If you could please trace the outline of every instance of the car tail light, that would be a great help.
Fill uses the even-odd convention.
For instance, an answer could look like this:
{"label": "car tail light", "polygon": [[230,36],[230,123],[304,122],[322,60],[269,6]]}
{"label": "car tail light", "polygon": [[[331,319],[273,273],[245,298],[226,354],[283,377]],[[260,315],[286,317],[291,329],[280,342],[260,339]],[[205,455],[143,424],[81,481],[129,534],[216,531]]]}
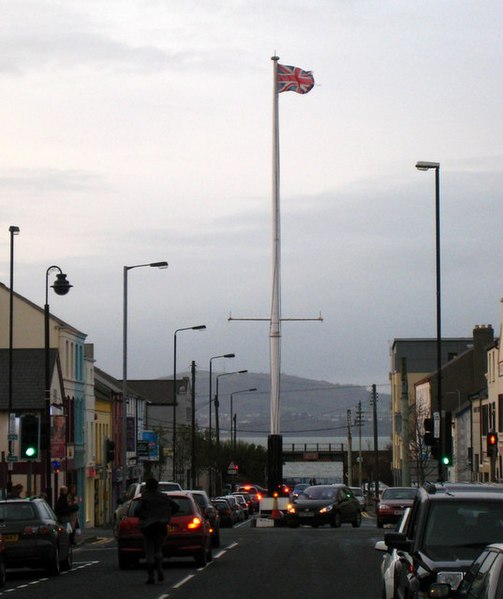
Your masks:
{"label": "car tail light", "polygon": [[260,501],[261,501],[263,497],[262,496],[260,493],[257,493],[256,496],[257,500]]}
{"label": "car tail light", "polygon": [[128,533],[134,530],[138,529],[138,519],[134,518],[124,518],[124,519],[120,521],[119,530],[122,532]]}
{"label": "car tail light", "polygon": [[190,530],[192,530],[200,528],[202,526],[202,522],[200,518],[196,516],[188,523],[187,528]]}

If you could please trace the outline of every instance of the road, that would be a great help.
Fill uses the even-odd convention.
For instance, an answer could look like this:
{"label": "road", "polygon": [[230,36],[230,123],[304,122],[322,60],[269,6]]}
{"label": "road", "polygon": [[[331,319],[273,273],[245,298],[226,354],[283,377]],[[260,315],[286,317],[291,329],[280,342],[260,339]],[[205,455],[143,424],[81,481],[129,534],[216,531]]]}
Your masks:
{"label": "road", "polygon": [[7,596],[11,599],[39,599],[44,596],[53,599],[66,599],[70,596],[97,599],[113,598],[180,599],[229,599],[237,596],[241,599],[265,599],[307,596],[311,599],[325,599],[329,597],[343,597],[347,599],[378,599],[380,595],[379,565],[382,558],[373,548],[376,541],[382,539],[383,531],[377,529],[373,519],[364,519],[361,528],[356,529],[344,524],[340,529],[300,527],[296,529],[282,528],[252,528],[248,523],[232,529],[222,529],[222,546],[214,552],[214,560],[206,568],[197,570],[191,558],[165,561],[165,582],[151,586],[145,585],[146,573],[144,567],[125,571],[118,570],[116,543],[112,538],[100,538],[91,543],[81,545],[74,551],[74,568],[56,578],[48,578],[43,571],[22,570],[9,570],[7,584],[0,592],[0,597]]}

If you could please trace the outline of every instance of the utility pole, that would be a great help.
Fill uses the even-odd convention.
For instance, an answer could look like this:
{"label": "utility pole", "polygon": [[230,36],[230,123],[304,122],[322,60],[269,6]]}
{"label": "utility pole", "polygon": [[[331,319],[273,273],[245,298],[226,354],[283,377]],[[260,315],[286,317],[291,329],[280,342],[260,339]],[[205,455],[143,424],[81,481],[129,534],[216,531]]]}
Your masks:
{"label": "utility pole", "polygon": [[196,488],[196,446],[195,442],[196,436],[195,401],[195,388],[196,368],[195,361],[192,361],[191,366],[191,488],[194,489]]}
{"label": "utility pole", "polygon": [[351,411],[349,408],[347,411],[347,428],[348,450],[348,486],[352,486],[353,482],[352,471],[352,445],[351,422]]}
{"label": "utility pole", "polygon": [[363,416],[363,412],[361,408],[361,401],[359,401],[357,410],[356,415],[355,425],[359,427],[359,435],[358,468],[358,481],[361,489],[362,483],[362,469],[363,465],[362,450],[362,436]]}
{"label": "utility pole", "polygon": [[400,362],[401,372],[401,432],[403,448],[402,455],[402,486],[410,486],[410,459],[409,452],[410,442],[409,419],[409,404],[408,391],[407,368],[407,361],[405,357],[402,357]]}
{"label": "utility pole", "polygon": [[377,501],[379,497],[379,465],[378,442],[378,436],[377,413],[377,395],[376,386],[374,383],[372,386],[372,392],[371,403],[373,407],[373,421],[374,443],[375,469],[374,478],[375,476],[375,500]]}

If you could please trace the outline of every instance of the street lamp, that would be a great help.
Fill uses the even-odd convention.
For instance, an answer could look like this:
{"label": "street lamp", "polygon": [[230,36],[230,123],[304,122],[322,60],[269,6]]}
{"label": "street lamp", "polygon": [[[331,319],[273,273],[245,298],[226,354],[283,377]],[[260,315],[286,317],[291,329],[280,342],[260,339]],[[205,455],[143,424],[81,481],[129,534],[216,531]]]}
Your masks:
{"label": "street lamp", "polygon": [[14,432],[12,424],[13,394],[13,311],[14,313],[13,304],[14,270],[14,236],[19,234],[20,230],[18,226],[9,226],[10,238],[10,281],[9,304],[9,342],[8,365],[8,414],[9,418],[8,425],[8,485],[10,491],[13,464],[13,438]]}
{"label": "street lamp", "polygon": [[[224,373],[217,375],[216,380],[216,392],[214,401],[215,409],[215,420],[216,442],[216,455],[217,471],[219,472],[218,467],[219,469],[220,443],[219,414],[219,380],[221,377],[234,375],[248,373],[248,370],[241,370],[228,373]],[[217,481],[217,495],[220,491],[220,475]]]}
{"label": "street lamp", "polygon": [[417,169],[423,171],[428,171],[433,169],[435,172],[435,226],[436,248],[436,354],[437,376],[437,404],[439,416],[439,435],[440,457],[438,461],[438,473],[439,481],[444,480],[442,460],[444,456],[445,441],[443,428],[442,405],[442,377],[441,368],[442,364],[441,353],[441,345],[442,341],[441,330],[441,274],[440,251],[440,163],[436,162],[419,161],[415,164]]}
{"label": "street lamp", "polygon": [[121,440],[122,458],[122,487],[124,494],[127,488],[127,475],[128,471],[127,458],[127,397],[128,393],[127,376],[127,324],[128,320],[127,316],[128,300],[128,271],[136,268],[149,267],[163,269],[168,268],[168,262],[163,261],[127,266],[123,266],[123,366],[122,389],[123,415]]}
{"label": "street lamp", "polygon": [[44,318],[45,379],[45,405],[44,416],[42,420],[41,432],[45,447],[45,460],[46,492],[47,499],[50,505],[54,505],[53,501],[51,483],[51,424],[50,420],[51,408],[51,381],[50,358],[50,313],[48,297],[49,285],[48,281],[50,272],[59,271],[56,275],[56,279],[51,287],[57,295],[63,296],[67,294],[72,286],[67,279],[67,275],[63,273],[59,266],[53,265],[46,270],[45,293]]}
{"label": "street lamp", "polygon": [[173,370],[172,403],[173,401],[173,415],[172,452],[173,467],[172,470],[172,480],[176,482],[176,428],[177,424],[176,411],[177,402],[176,385],[176,374],[177,340],[177,333],[181,331],[194,330],[205,330],[207,325],[198,325],[196,326],[181,328],[175,330],[174,335]]}
{"label": "street lamp", "polygon": [[257,388],[252,388],[246,389],[236,391],[230,394],[230,434],[231,446],[234,453],[236,449],[235,426],[234,429],[234,433],[233,430],[234,417],[233,412],[233,396],[239,394],[243,393],[247,393],[257,391]]}
{"label": "street lamp", "polygon": [[208,438],[208,464],[209,486],[209,492],[211,497],[212,493],[212,361],[216,359],[223,358],[234,358],[236,354],[232,353],[223,354],[211,357],[209,361],[209,412],[208,431],[209,431]]}

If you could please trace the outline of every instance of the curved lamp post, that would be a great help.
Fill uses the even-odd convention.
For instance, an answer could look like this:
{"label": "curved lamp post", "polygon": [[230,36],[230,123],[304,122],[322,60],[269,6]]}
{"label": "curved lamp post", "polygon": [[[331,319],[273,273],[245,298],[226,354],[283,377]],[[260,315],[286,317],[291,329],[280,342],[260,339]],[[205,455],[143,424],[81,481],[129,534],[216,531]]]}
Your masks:
{"label": "curved lamp post", "polygon": [[168,261],[159,261],[150,263],[127,266],[123,266],[123,365],[122,388],[123,416],[121,438],[122,482],[122,489],[125,494],[127,486],[127,476],[128,472],[127,455],[127,399],[128,395],[127,374],[127,345],[128,301],[128,271],[136,268],[149,267],[163,269],[168,268]]}
{"label": "curved lamp post", "polygon": [[236,354],[232,353],[223,354],[211,357],[209,361],[209,414],[208,429],[209,433],[208,438],[208,467],[209,489],[210,497],[212,494],[213,483],[212,470],[212,361],[216,359],[223,358],[234,358]]}
{"label": "curved lamp post", "polygon": [[436,249],[436,356],[437,378],[437,404],[439,415],[439,436],[440,458],[438,461],[438,473],[439,481],[444,481],[442,459],[444,456],[444,451],[445,443],[442,418],[442,383],[441,368],[442,364],[441,353],[442,336],[441,333],[441,277],[440,246],[440,163],[433,162],[420,161],[416,163],[416,168],[421,171],[435,170],[435,227]]}
{"label": "curved lamp post", "polygon": [[173,402],[173,415],[172,452],[173,467],[172,468],[172,480],[176,482],[176,449],[177,417],[176,410],[177,404],[176,381],[176,371],[177,365],[176,361],[177,353],[177,333],[182,331],[193,330],[205,330],[207,325],[196,325],[196,326],[180,328],[174,331],[174,337],[173,367],[172,404]]}
{"label": "curved lamp post", "polygon": [[54,505],[53,501],[51,483],[51,408],[50,404],[51,394],[50,346],[50,313],[48,297],[49,291],[49,274],[57,270],[56,279],[51,287],[57,295],[63,296],[67,294],[72,286],[59,266],[53,265],[46,270],[45,293],[44,318],[45,381],[45,406],[41,429],[41,438],[43,441],[42,447],[45,447],[45,461],[46,493],[47,499],[50,505]]}

